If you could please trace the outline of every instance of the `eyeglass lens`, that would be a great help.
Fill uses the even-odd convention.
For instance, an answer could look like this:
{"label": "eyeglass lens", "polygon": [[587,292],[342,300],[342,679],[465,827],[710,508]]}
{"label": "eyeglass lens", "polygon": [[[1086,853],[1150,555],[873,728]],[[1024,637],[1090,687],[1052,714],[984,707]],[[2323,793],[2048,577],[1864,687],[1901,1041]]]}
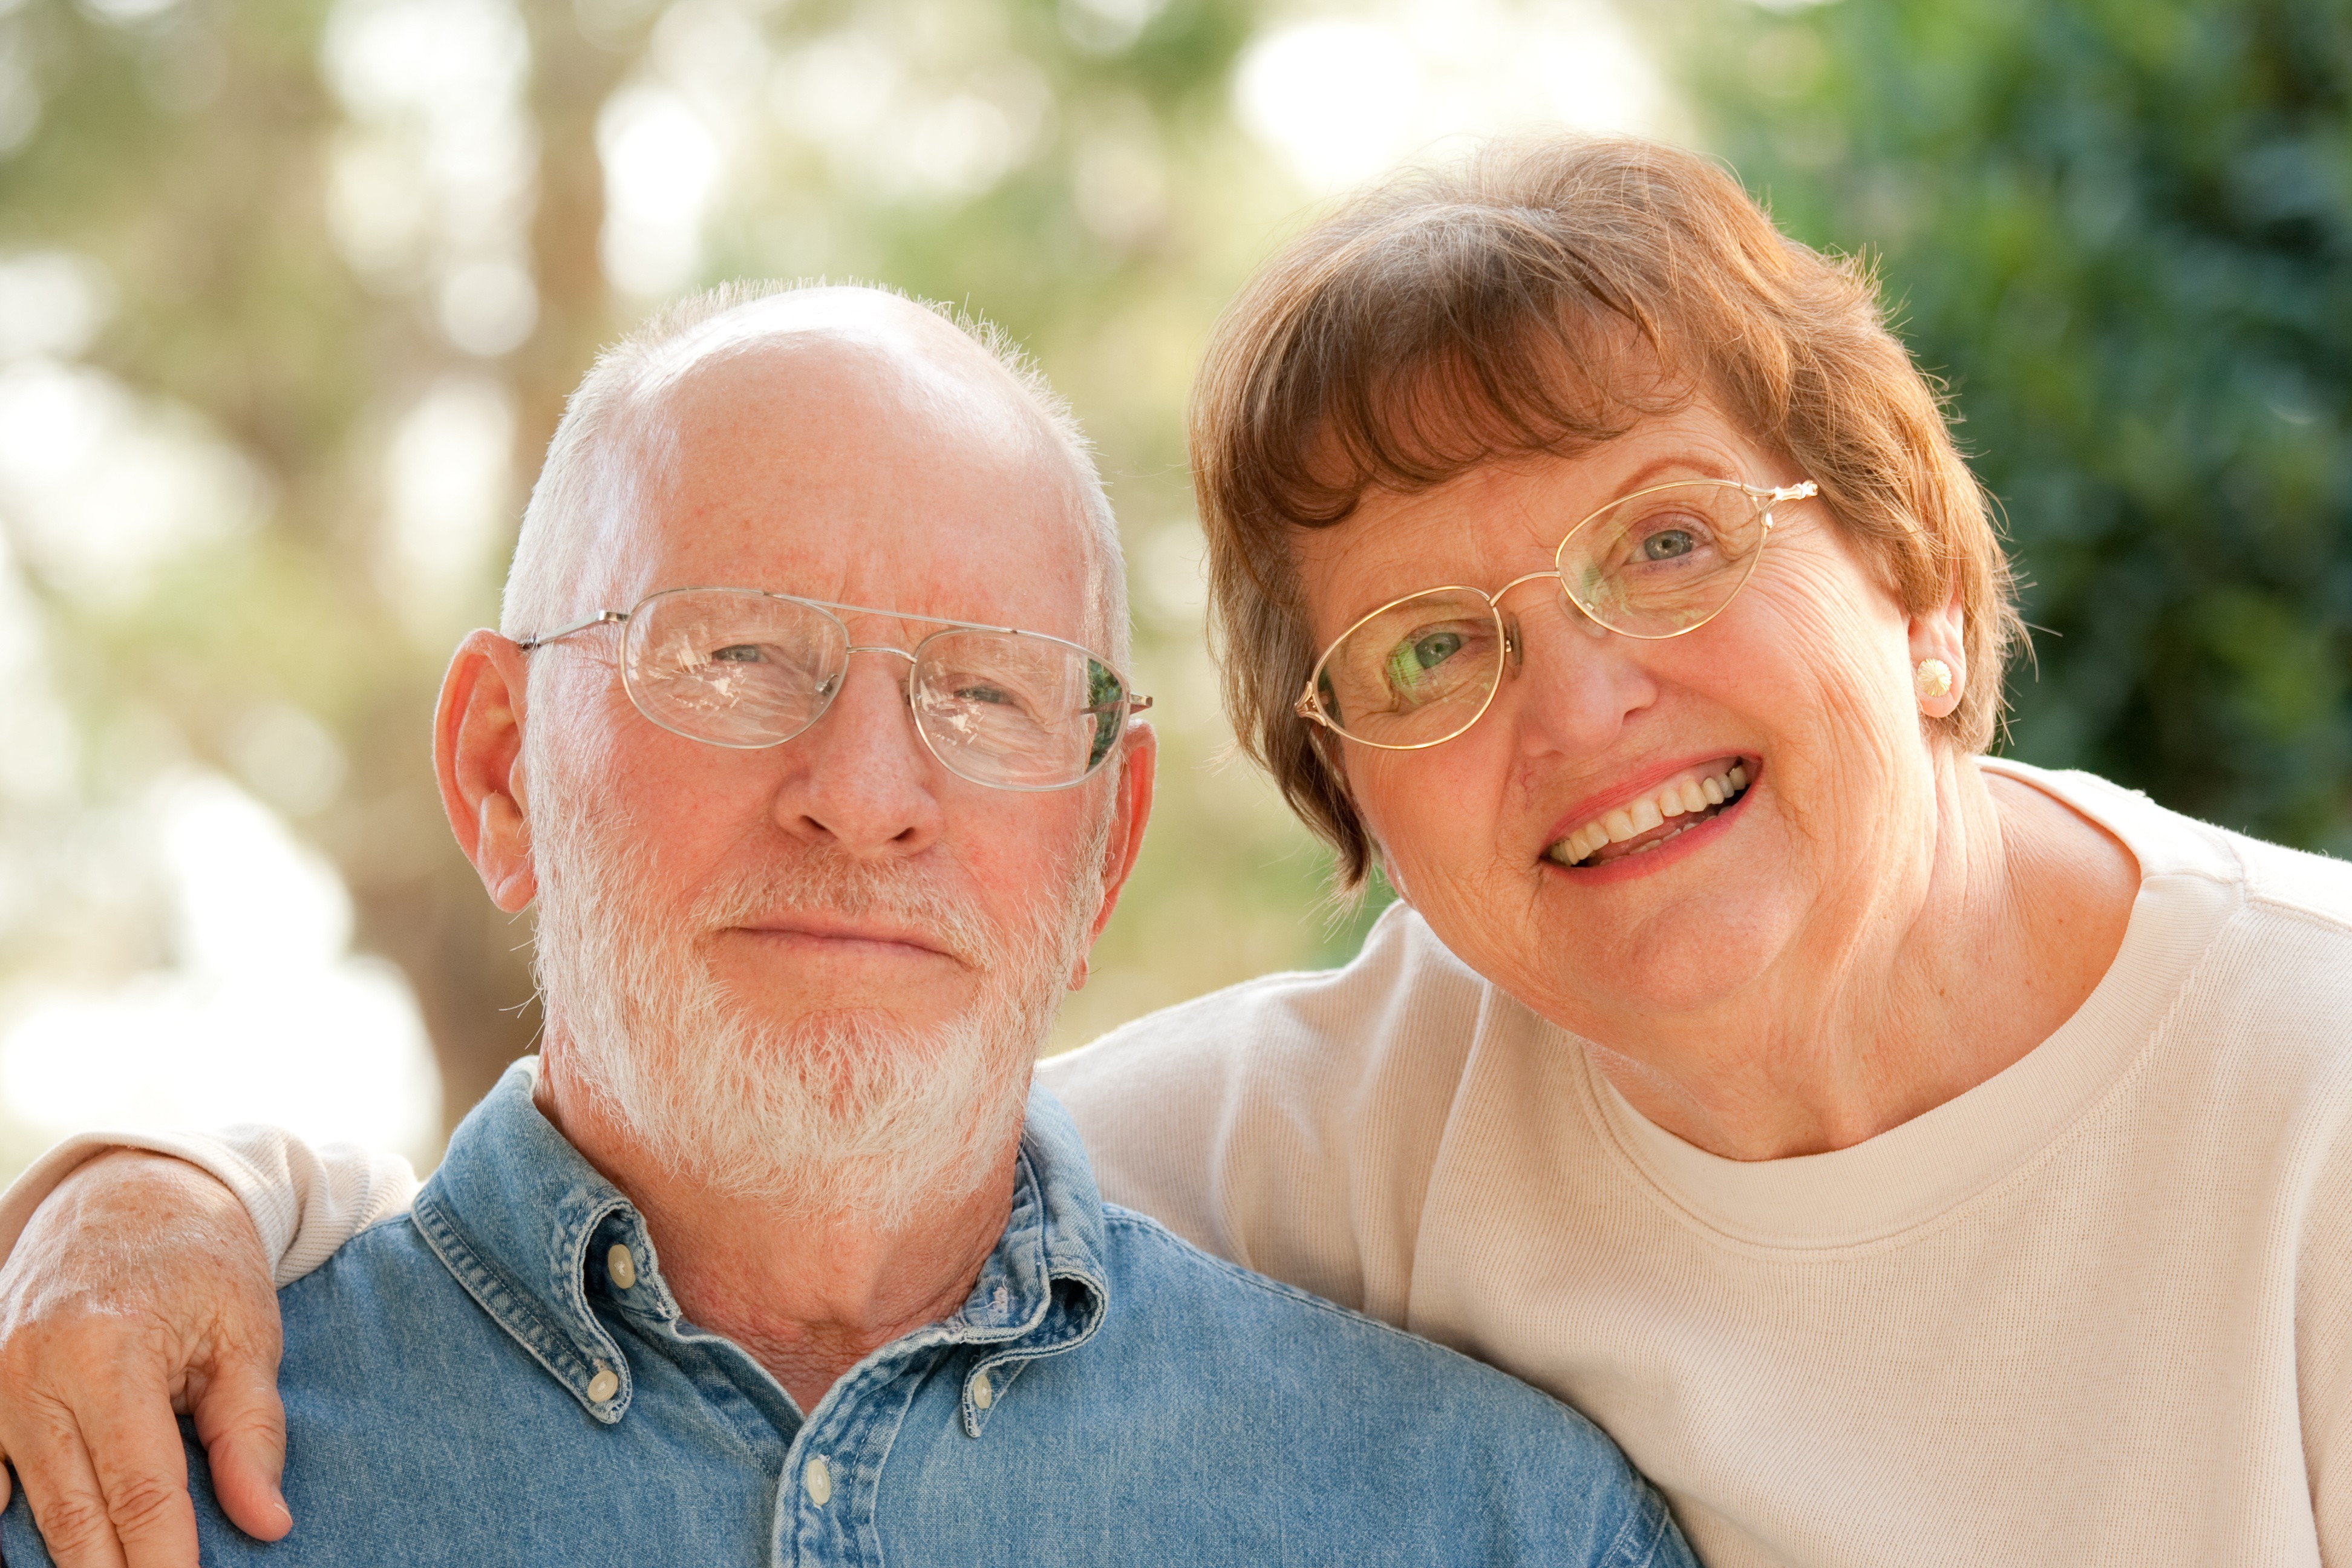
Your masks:
{"label": "eyeglass lens", "polygon": [[[625,652],[624,682],[635,704],[654,722],[688,738],[746,750],[780,744],[803,732],[823,715],[846,672],[851,641],[842,621],[813,605],[749,590],[678,590],[649,597],[630,617]],[[908,689],[918,731],[944,766],[973,782],[1011,788],[1049,789],[1079,782],[1107,757],[1125,721],[1127,693],[1118,678],[1080,647],[1051,637],[972,628],[950,628],[918,644]]]}
{"label": "eyeglass lens", "polygon": [[[1734,484],[1707,481],[1666,486],[1625,498],[1590,518],[1564,541],[1556,561],[1561,588],[1597,624],[1632,637],[1661,639],[1688,631],[1721,611],[1754,569],[1766,531],[1767,505]],[[1378,745],[1403,748],[1431,744],[1462,732],[1483,713],[1501,678],[1507,648],[1501,614],[1485,594],[1463,587],[1424,593],[1377,611],[1343,635],[1328,651],[1317,678],[1317,695],[1326,717],[1344,734]]]}
{"label": "eyeglass lens", "polygon": [[1723,609],[1754,568],[1765,533],[1769,502],[1722,481],[1666,486],[1626,498],[1591,518],[1564,542],[1558,555],[1559,573],[1570,596],[1600,625],[1639,638],[1675,637],[1706,621]]}

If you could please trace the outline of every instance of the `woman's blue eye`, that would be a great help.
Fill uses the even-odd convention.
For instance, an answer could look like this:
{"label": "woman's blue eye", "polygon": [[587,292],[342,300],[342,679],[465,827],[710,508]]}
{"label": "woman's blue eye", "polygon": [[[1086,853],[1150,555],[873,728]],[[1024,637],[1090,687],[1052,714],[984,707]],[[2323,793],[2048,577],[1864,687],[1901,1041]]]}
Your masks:
{"label": "woman's blue eye", "polygon": [[1698,542],[1689,531],[1682,529],[1664,529],[1648,536],[1642,542],[1642,559],[1648,561],[1660,561],[1679,558],[1695,552]]}
{"label": "woman's blue eye", "polygon": [[1412,658],[1421,669],[1433,668],[1462,649],[1464,639],[1458,632],[1445,631],[1424,636],[1409,645]]}
{"label": "woman's blue eye", "polygon": [[1387,674],[1393,689],[1409,691],[1418,685],[1424,673],[1445,662],[1462,650],[1465,640],[1458,631],[1433,631],[1397,645],[1391,654]]}

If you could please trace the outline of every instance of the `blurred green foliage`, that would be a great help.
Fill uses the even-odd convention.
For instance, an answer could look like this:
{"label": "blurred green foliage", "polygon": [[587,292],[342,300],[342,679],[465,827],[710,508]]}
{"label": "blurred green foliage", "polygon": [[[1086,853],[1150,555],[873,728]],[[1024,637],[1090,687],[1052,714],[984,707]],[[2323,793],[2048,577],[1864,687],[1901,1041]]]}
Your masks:
{"label": "blurred green foliage", "polygon": [[2038,659],[2012,673],[2012,752],[2034,763],[2090,768],[2191,814],[2291,843],[2352,855],[2352,5],[2344,0],[1845,0],[1785,14],[1712,5],[1686,35],[1695,106],[1713,121],[1712,142],[1791,232],[1819,246],[1870,253],[1915,355],[1948,381],[1965,449],[2007,512]]}

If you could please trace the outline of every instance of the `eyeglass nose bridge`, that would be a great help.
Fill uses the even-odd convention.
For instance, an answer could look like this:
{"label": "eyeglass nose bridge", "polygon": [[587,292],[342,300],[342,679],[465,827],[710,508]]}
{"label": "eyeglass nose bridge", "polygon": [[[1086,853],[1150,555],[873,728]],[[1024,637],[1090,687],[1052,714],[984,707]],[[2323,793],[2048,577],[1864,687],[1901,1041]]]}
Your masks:
{"label": "eyeglass nose bridge", "polygon": [[902,700],[911,708],[913,701],[912,671],[919,663],[918,650],[909,650],[889,645],[867,645],[847,644],[842,648],[840,668],[819,686],[819,695],[823,704],[816,716],[821,718],[845,681],[850,656],[861,653],[890,655],[905,660],[908,666],[908,677],[899,683]]}
{"label": "eyeglass nose bridge", "polygon": [[1526,656],[1526,643],[1517,616],[1504,610],[1501,604],[1506,595],[1528,583],[1550,580],[1562,602],[1571,613],[1571,620],[1594,638],[1606,637],[1610,633],[1570,591],[1565,577],[1556,566],[1527,574],[1506,584],[1486,597],[1503,630],[1503,648],[1512,668],[1523,668]]}
{"label": "eyeglass nose bridge", "polygon": [[940,745],[925,726],[915,705],[912,675],[919,662],[917,651],[888,645],[861,645],[851,643],[842,647],[839,668],[817,687],[817,704],[806,723],[785,741],[796,740],[809,732],[830,713],[831,706],[845,683],[850,656],[861,653],[890,655],[905,660],[908,667],[906,677],[898,683],[902,704],[907,708],[915,735],[925,752],[953,773],[957,771],[942,752]]}
{"label": "eyeglass nose bridge", "polygon": [[849,644],[842,650],[845,665],[848,656],[862,653],[872,653],[890,655],[904,659],[911,666],[917,662],[916,652],[888,645],[862,645]]}

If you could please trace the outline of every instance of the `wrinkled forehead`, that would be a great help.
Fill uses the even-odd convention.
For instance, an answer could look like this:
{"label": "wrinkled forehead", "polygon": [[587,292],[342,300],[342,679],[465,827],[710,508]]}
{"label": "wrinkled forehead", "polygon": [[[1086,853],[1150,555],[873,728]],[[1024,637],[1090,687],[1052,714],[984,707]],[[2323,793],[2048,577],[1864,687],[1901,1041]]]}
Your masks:
{"label": "wrinkled forehead", "polygon": [[957,620],[1022,626],[1092,644],[1094,541],[1072,465],[1016,383],[951,325],[908,305],[918,320],[794,322],[697,344],[690,358],[662,369],[642,392],[633,425],[642,490],[611,552],[614,602],[627,603],[663,587],[739,585]]}

